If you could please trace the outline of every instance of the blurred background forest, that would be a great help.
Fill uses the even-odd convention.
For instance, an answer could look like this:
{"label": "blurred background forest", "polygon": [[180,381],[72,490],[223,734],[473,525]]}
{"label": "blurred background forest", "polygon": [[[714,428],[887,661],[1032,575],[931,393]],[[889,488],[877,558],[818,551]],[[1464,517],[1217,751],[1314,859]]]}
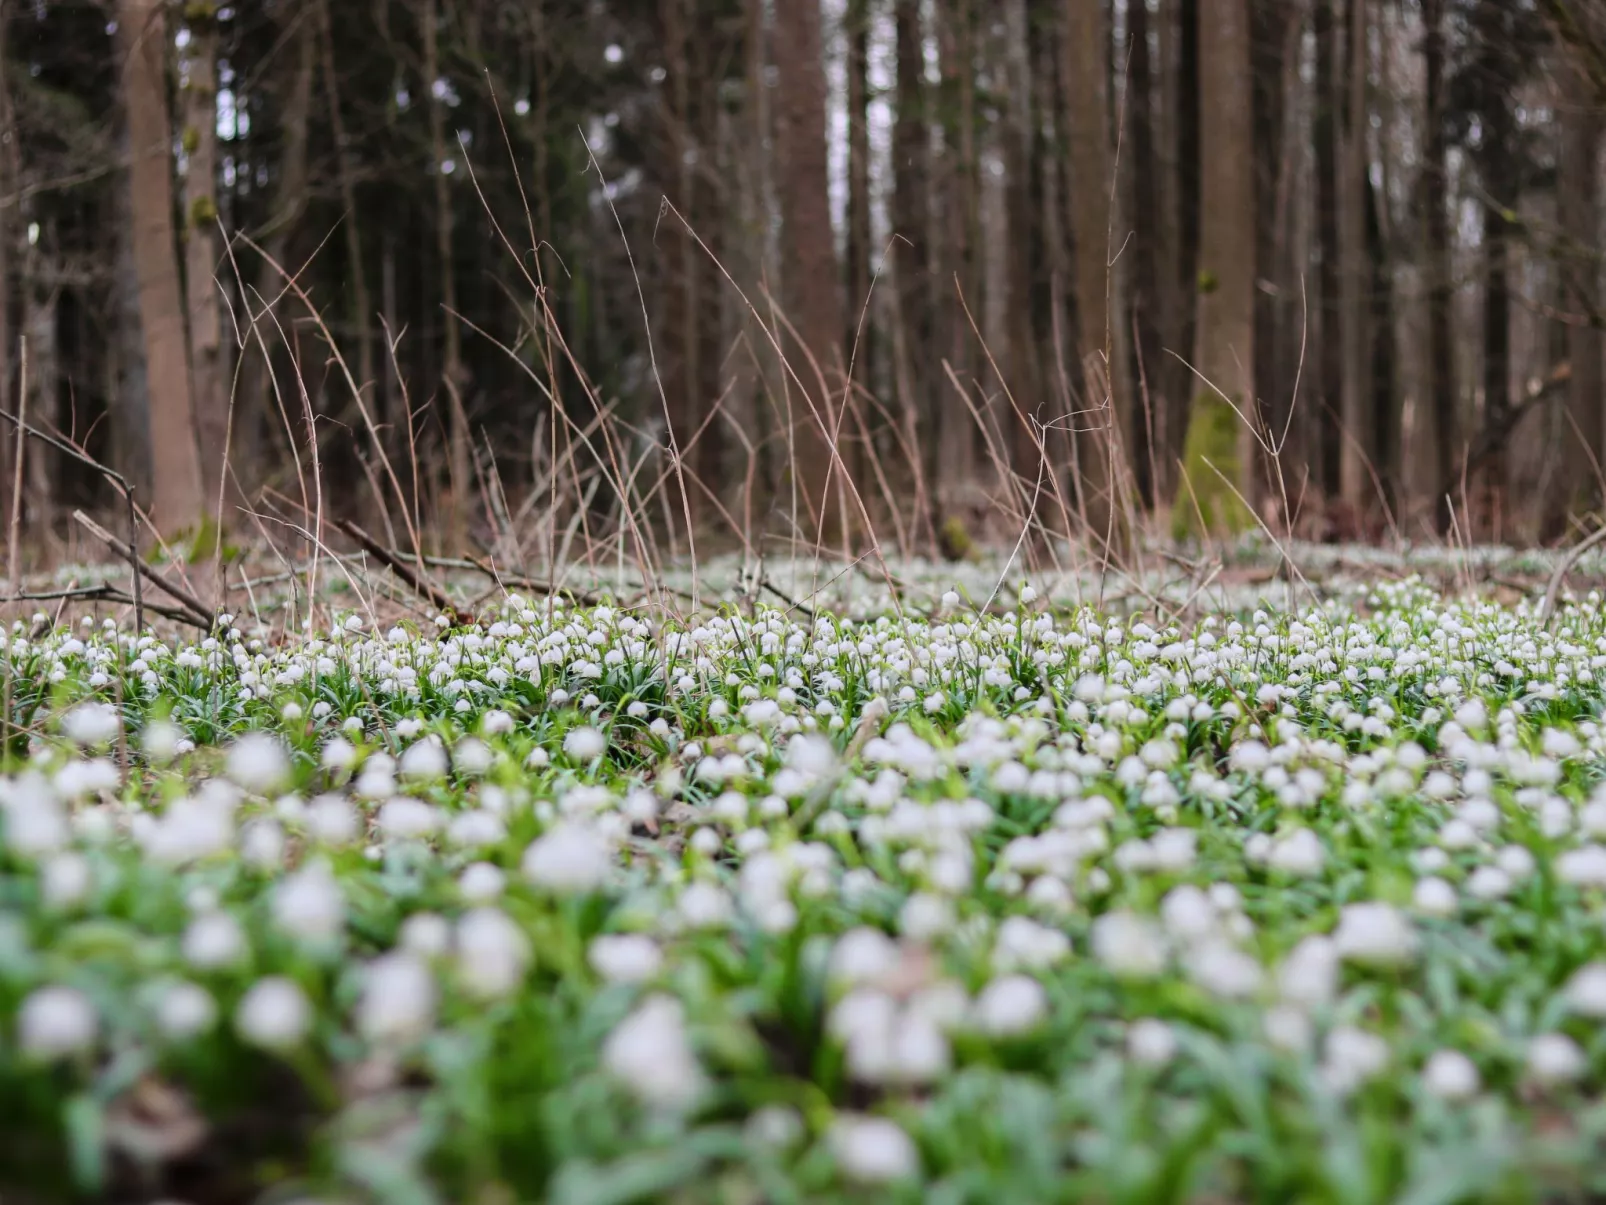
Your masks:
{"label": "blurred background forest", "polygon": [[[164,533],[222,523],[247,535],[355,515],[397,544],[551,556],[566,532],[649,525],[683,550],[688,527],[710,546],[866,538],[922,554],[1037,529],[1102,542],[1177,511],[1223,529],[1246,524],[1237,494],[1274,530],[1320,539],[1574,540],[1602,503],[1601,135],[1606,112],[1606,1],[1555,0],[0,0],[0,409],[64,436],[125,477]],[[40,556],[65,549],[73,507],[112,511],[116,486],[36,441],[20,468],[7,426],[3,502]]]}

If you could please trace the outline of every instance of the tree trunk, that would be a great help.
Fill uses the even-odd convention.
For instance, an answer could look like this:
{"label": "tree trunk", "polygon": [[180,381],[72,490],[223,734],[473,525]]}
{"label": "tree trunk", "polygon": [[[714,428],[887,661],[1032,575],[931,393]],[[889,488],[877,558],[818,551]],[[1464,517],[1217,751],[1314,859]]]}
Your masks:
{"label": "tree trunk", "polygon": [[[1491,431],[1506,430],[1511,401],[1511,304],[1509,222],[1506,215],[1515,210],[1519,197],[1515,184],[1513,90],[1510,67],[1511,16],[1505,0],[1481,0],[1473,14],[1474,32],[1481,46],[1482,136],[1476,159],[1485,194],[1482,210],[1484,270],[1483,360],[1484,428]],[[1502,539],[1508,480],[1507,440],[1500,439],[1488,459],[1485,476],[1489,516],[1495,539]]]}
{"label": "tree trunk", "polygon": [[[356,169],[352,160],[340,98],[333,35],[328,0],[317,0],[322,74],[331,132],[334,139],[351,296],[350,313],[357,353],[355,368],[358,387],[365,389],[377,388],[372,310],[363,253],[362,218],[356,191]],[[300,173],[305,174],[305,128],[294,148],[301,158]],[[455,344],[457,328],[456,320],[447,314],[448,347]],[[437,189],[446,183],[437,161]],[[377,422],[384,423],[388,417],[382,412],[374,416]],[[445,285],[449,293],[452,279],[448,271]],[[432,113],[439,112],[432,93]],[[457,410],[454,404],[454,423]]]}
{"label": "tree trunk", "polygon": [[[847,44],[848,198],[847,215],[847,306],[844,342],[854,360],[854,381],[861,386],[872,378],[869,369],[873,356],[873,310],[866,312],[872,279],[871,210],[869,118],[869,54],[870,0],[850,0],[844,22]],[[850,433],[857,439],[859,432],[856,425]]]}
{"label": "tree trunk", "polygon": [[1371,272],[1366,239],[1366,215],[1370,197],[1367,95],[1368,69],[1367,43],[1368,29],[1367,0],[1349,0],[1346,87],[1347,113],[1342,148],[1340,208],[1341,337],[1344,366],[1341,397],[1344,435],[1340,458],[1340,486],[1343,499],[1358,517],[1376,499],[1371,477],[1377,450],[1372,420],[1371,351],[1369,288]]}
{"label": "tree trunk", "polygon": [[974,388],[975,341],[964,306],[979,316],[983,300],[974,252],[978,222],[974,97],[976,63],[971,0],[940,0],[936,7],[941,86],[937,109],[942,125],[942,171],[939,183],[941,268],[933,274],[933,307],[940,323],[935,363],[941,373],[937,457],[934,491],[945,522],[956,520],[955,507],[975,484],[976,429],[970,407],[943,371],[944,363],[965,390]]}
{"label": "tree trunk", "polygon": [[157,526],[171,533],[194,526],[203,518],[205,507],[189,376],[184,305],[174,238],[171,139],[165,79],[166,24],[161,0],[118,0],[117,40],[123,58],[122,83],[131,154],[129,177],[135,256],[150,394],[153,483],[152,514]]}
{"label": "tree trunk", "polygon": [[[1251,7],[1255,162],[1256,257],[1258,275],[1274,287],[1255,290],[1255,377],[1270,428],[1280,436],[1291,400],[1292,380],[1285,378],[1282,338],[1288,301],[1282,269],[1286,254],[1286,225],[1274,219],[1290,163],[1285,151],[1285,92],[1291,34],[1297,34],[1298,8],[1284,0],[1254,0]],[[1292,496],[1299,489],[1298,476],[1278,482],[1277,475],[1294,468],[1288,459],[1259,466],[1249,480],[1272,500],[1279,515],[1282,510],[1284,489]]]}
{"label": "tree trunk", "polygon": [[1334,59],[1338,33],[1333,13],[1338,0],[1316,0],[1314,24],[1315,56],[1313,121],[1316,179],[1318,357],[1316,465],[1320,493],[1330,497],[1340,493],[1342,472],[1344,375],[1343,310],[1340,279],[1341,256],[1340,233],[1341,179],[1339,164],[1339,101],[1335,78]]}
{"label": "tree trunk", "polygon": [[1165,435],[1166,406],[1161,387],[1164,375],[1160,367],[1163,355],[1159,308],[1161,285],[1158,268],[1162,230],[1159,178],[1162,168],[1158,161],[1154,124],[1155,85],[1147,0],[1126,0],[1126,22],[1130,42],[1127,120],[1131,135],[1132,185],[1130,303],[1135,338],[1134,359],[1140,374],[1137,402],[1139,439],[1131,457],[1141,499],[1150,507],[1157,507],[1170,478]]}
{"label": "tree trunk", "polygon": [[[208,516],[221,503],[221,491],[231,476],[227,461],[231,401],[224,377],[221,308],[217,280],[218,252],[216,67],[217,39],[215,6],[206,0],[186,6],[185,12],[190,38],[187,53],[188,79],[183,91],[184,109],[182,141],[188,155],[184,194],[187,311],[190,342],[190,379]],[[240,498],[235,481],[229,488],[236,498]]]}
{"label": "tree trunk", "polygon": [[1201,219],[1198,320],[1193,361],[1200,374],[1222,392],[1200,385],[1194,394],[1184,454],[1184,476],[1174,509],[1173,531],[1199,530],[1226,535],[1246,528],[1252,520],[1243,500],[1252,438],[1246,419],[1255,419],[1254,322],[1255,203],[1252,154],[1253,138],[1248,0],[1213,0],[1199,23],[1201,141]]}
{"label": "tree trunk", "polygon": [[438,51],[437,9],[435,0],[421,0],[420,15],[423,49],[423,85],[427,95],[435,206],[435,235],[444,341],[441,371],[443,398],[448,410],[448,449],[449,491],[445,517],[449,541],[457,549],[466,545],[474,477],[471,462],[471,434],[463,396],[467,385],[462,359],[455,282],[455,259],[453,249],[454,214],[447,163],[456,163],[455,148],[448,148],[445,129],[445,105],[435,86],[441,78]]}
{"label": "tree trunk", "polygon": [[1114,295],[1109,252],[1113,217],[1109,109],[1107,85],[1107,39],[1101,0],[1066,0],[1064,10],[1066,135],[1069,175],[1069,226],[1073,249],[1074,279],[1082,394],[1073,423],[1079,432],[1078,457],[1088,521],[1097,540],[1105,537],[1115,506],[1113,492],[1127,417],[1126,398],[1116,396],[1113,348],[1115,328],[1122,320],[1119,309],[1111,304]]}
{"label": "tree trunk", "polygon": [[1565,532],[1569,517],[1585,513],[1599,503],[1599,460],[1603,451],[1602,399],[1606,384],[1603,374],[1601,334],[1591,318],[1601,310],[1600,268],[1597,256],[1600,220],[1599,154],[1602,134],[1601,104],[1583,67],[1570,52],[1562,67],[1558,193],[1558,220],[1565,243],[1560,249],[1558,268],[1564,293],[1563,308],[1581,317],[1568,325],[1566,334],[1570,376],[1567,388],[1567,420],[1561,434],[1562,465],[1548,509],[1545,534],[1553,538]]}
{"label": "tree trunk", "polygon": [[[1430,420],[1425,437],[1438,451],[1433,489],[1453,481],[1462,438],[1457,414],[1455,368],[1451,330],[1454,289],[1449,217],[1448,133],[1446,127],[1444,11],[1445,0],[1422,0],[1426,122],[1425,161],[1419,189],[1423,208],[1428,288],[1428,388]],[[1435,528],[1442,534],[1449,530],[1452,513],[1448,497],[1438,496],[1427,499],[1435,516]]]}
{"label": "tree trunk", "polygon": [[806,396],[791,388],[794,468],[810,512],[804,538],[833,540],[838,517],[837,495],[845,491],[844,468],[836,454],[841,395],[843,308],[828,193],[828,147],[826,133],[826,94],[819,0],[797,0],[775,6],[773,47],[778,74],[778,155],[782,220],[785,235],[783,268],[791,318],[802,346],[789,357]]}
{"label": "tree trunk", "polygon": [[[13,269],[12,216],[10,207],[0,206],[0,413],[12,415],[12,346],[11,301],[14,291]],[[0,4],[0,144],[0,197],[8,201],[14,194],[12,167],[18,156],[18,138],[14,130],[8,69],[10,8]],[[7,482],[11,480],[11,452],[20,445],[22,437],[8,423],[0,422],[0,478]],[[9,518],[10,493],[8,488],[0,505],[0,518]]]}
{"label": "tree trunk", "polygon": [[1201,171],[1200,138],[1200,0],[1161,0],[1166,18],[1161,25],[1162,61],[1175,67],[1166,72],[1165,112],[1171,161],[1166,190],[1170,203],[1163,209],[1167,235],[1162,241],[1173,272],[1162,300],[1164,344],[1176,354],[1166,357],[1163,392],[1168,408],[1168,442],[1163,455],[1169,473],[1183,452],[1184,434],[1190,422],[1190,401],[1198,384],[1191,365],[1178,358],[1191,354],[1197,328],[1199,301]]}
{"label": "tree trunk", "polygon": [[[897,311],[895,330],[895,367],[902,418],[917,447],[934,451],[938,427],[937,390],[948,390],[937,382],[938,353],[933,343],[931,262],[930,127],[925,76],[924,41],[919,0],[897,0],[894,14],[896,62],[896,111],[892,139],[893,194],[891,204],[893,233],[898,237],[891,251]],[[917,467],[928,482],[936,465],[933,455]]]}

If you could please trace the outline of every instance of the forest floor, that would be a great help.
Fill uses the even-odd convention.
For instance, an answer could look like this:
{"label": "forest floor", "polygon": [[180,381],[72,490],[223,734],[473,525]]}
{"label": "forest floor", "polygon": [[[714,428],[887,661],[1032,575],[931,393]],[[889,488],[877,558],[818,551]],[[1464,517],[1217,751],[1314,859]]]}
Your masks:
{"label": "forest floor", "polygon": [[71,566],[33,580],[4,657],[0,841],[0,1195],[9,1199],[672,1202],[1590,1200],[1606,1168],[1606,615],[1597,553],[1246,546],[1225,557],[1160,555],[1124,572],[1038,551],[965,564],[711,560],[652,582],[618,559],[527,582],[470,562],[381,569],[374,557],[231,569],[228,614],[192,614],[179,566],[153,568],[135,631],[126,566]]}

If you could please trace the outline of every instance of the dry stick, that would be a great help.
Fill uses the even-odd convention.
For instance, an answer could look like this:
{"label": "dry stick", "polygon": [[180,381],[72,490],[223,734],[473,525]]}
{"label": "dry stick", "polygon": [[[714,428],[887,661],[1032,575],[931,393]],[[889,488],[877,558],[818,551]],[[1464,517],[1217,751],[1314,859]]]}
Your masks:
{"label": "dry stick", "polygon": [[185,609],[208,629],[213,625],[213,612],[190,592],[172,582],[152,567],[144,563],[132,546],[119,540],[80,510],[74,510],[72,518],[134,568],[136,583],[141,576],[150,580],[152,584],[179,602]]}
{"label": "dry stick", "polygon": [[[28,601],[103,601],[130,606],[133,600],[129,594],[109,584],[44,591],[25,591],[0,597],[0,604]],[[202,623],[187,610],[154,603],[144,603],[144,610],[205,631],[210,629],[210,625]]]}
{"label": "dry stick", "polygon": [[447,615],[460,626],[472,625],[475,621],[473,617],[459,610],[441,588],[418,573],[402,558],[394,554],[371,536],[354,522],[348,519],[336,519],[335,526],[357,543],[367,552],[389,568],[395,575],[416,592],[430,601],[438,610]]}
{"label": "dry stick", "polygon": [[[138,526],[131,486],[121,474],[89,456],[67,441],[30,425],[21,417],[0,413],[18,429],[18,466],[21,464],[25,436],[31,435],[60,451],[71,459],[104,476],[118,488],[126,502],[129,534],[128,548],[132,551],[133,576],[131,597],[135,612],[136,633],[143,628],[143,600],[139,573],[145,568],[137,555]],[[16,515],[13,511],[13,543],[12,556],[16,555],[15,531]],[[20,498],[20,466],[17,492],[13,500]],[[11,593],[16,593],[21,584],[14,581]],[[17,569],[13,566],[12,573],[15,580]]]}
{"label": "dry stick", "polygon": [[1606,526],[1603,526],[1575,545],[1564,555],[1549,579],[1540,614],[1541,623],[1548,624],[1553,615],[1560,589],[1566,574],[1570,569],[1589,549],[1606,540]]}

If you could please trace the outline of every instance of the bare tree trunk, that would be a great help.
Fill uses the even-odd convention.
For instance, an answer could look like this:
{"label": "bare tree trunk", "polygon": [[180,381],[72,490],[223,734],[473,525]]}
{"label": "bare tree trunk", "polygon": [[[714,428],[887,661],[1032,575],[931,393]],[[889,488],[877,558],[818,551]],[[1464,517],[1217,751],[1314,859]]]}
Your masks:
{"label": "bare tree trunk", "polygon": [[[936,8],[941,87],[937,110],[941,117],[943,138],[941,162],[946,168],[940,178],[941,244],[945,251],[940,269],[933,273],[933,306],[939,322],[937,366],[940,373],[943,359],[964,389],[974,388],[974,337],[964,306],[979,317],[983,299],[974,254],[978,224],[978,189],[974,126],[975,50],[971,0],[940,0]],[[935,487],[939,509],[950,519],[953,506],[974,483],[976,444],[974,421],[969,407],[944,374],[938,389],[940,398]]]}
{"label": "bare tree trunk", "polygon": [[[335,145],[347,263],[351,289],[351,317],[357,353],[356,371],[359,388],[368,389],[377,387],[372,309],[363,252],[362,216],[356,191],[356,167],[353,163],[339,94],[338,77],[328,0],[317,0],[322,74],[331,132]],[[305,173],[305,128],[299,136],[300,172]],[[447,316],[448,344],[455,340],[457,328],[455,319]],[[445,182],[437,159],[436,176],[438,191]],[[432,114],[438,115],[438,104],[432,94]],[[382,413],[375,418],[382,423],[388,417]],[[428,42],[433,46],[432,32]]]}
{"label": "bare tree trunk", "polygon": [[[12,226],[11,204],[15,186],[14,164],[18,156],[18,138],[14,130],[8,70],[10,7],[0,5],[0,144],[0,235],[0,413],[12,415],[12,359],[11,300],[14,292]],[[8,422],[0,425],[0,479],[11,480],[10,466],[14,442],[14,430]],[[8,518],[10,493],[8,489],[5,502],[0,505],[0,518]]]}
{"label": "bare tree trunk", "polygon": [[1168,409],[1167,423],[1168,441],[1163,456],[1170,474],[1183,451],[1185,432],[1191,420],[1190,400],[1198,383],[1191,366],[1178,358],[1191,353],[1197,328],[1200,293],[1199,285],[1201,197],[1200,106],[1200,0],[1161,0],[1166,18],[1161,24],[1162,61],[1175,68],[1165,72],[1166,91],[1164,108],[1168,137],[1169,159],[1166,195],[1171,199],[1164,212],[1166,260],[1173,268],[1163,299],[1163,338],[1176,355],[1165,357],[1163,391]]}
{"label": "bare tree trunk", "polygon": [[[23,332],[27,340],[27,367],[28,419],[31,424],[49,432],[60,427],[58,409],[60,366],[58,331],[60,288],[47,261],[47,254],[41,247],[30,247],[27,257],[27,279],[24,283],[24,311]],[[47,530],[52,522],[54,494],[51,467],[57,456],[41,444],[36,442],[28,451],[27,476],[37,530]]]}
{"label": "bare tree trunk", "polygon": [[1343,254],[1340,243],[1341,174],[1339,164],[1339,100],[1334,63],[1339,31],[1333,13],[1339,0],[1316,0],[1314,24],[1315,54],[1313,130],[1316,172],[1316,190],[1318,331],[1317,420],[1318,438],[1315,461],[1321,493],[1331,498],[1341,489],[1343,436],[1342,431],[1345,362],[1342,332],[1344,322],[1340,269]]}
{"label": "bare tree trunk", "polygon": [[1252,520],[1243,501],[1253,439],[1246,419],[1255,419],[1254,320],[1255,199],[1252,158],[1253,139],[1248,0],[1213,0],[1199,24],[1201,159],[1200,303],[1194,350],[1194,366],[1216,388],[1198,387],[1192,404],[1184,460],[1185,477],[1175,505],[1173,530],[1197,529],[1224,534],[1244,529]]}
{"label": "bare tree trunk", "polygon": [[1367,93],[1368,75],[1367,37],[1368,33],[1367,0],[1349,0],[1346,128],[1342,143],[1340,222],[1343,379],[1341,396],[1344,436],[1340,459],[1341,496],[1357,516],[1375,499],[1371,476],[1377,452],[1372,420],[1369,283],[1371,274],[1366,239],[1366,215],[1370,196]]}
{"label": "bare tree trunk", "polygon": [[205,0],[184,9],[190,37],[187,53],[188,79],[183,91],[184,107],[182,141],[188,155],[184,194],[186,293],[190,342],[190,375],[207,515],[220,503],[220,489],[230,478],[225,456],[229,424],[230,399],[224,377],[221,309],[216,278],[218,259],[216,68],[217,42],[215,5]]}
{"label": "bare tree trunk", "polygon": [[[938,379],[931,302],[931,130],[927,99],[920,0],[897,0],[895,9],[896,111],[892,138],[893,172],[892,229],[898,239],[891,250],[896,294],[895,357],[900,404],[907,429],[918,436],[917,446],[936,452],[933,434],[938,428]],[[934,454],[918,467],[928,482],[935,467]]]}
{"label": "bare tree trunk", "polygon": [[[872,378],[868,370],[873,355],[871,314],[864,313],[870,291],[872,257],[871,232],[870,148],[869,135],[869,50],[870,0],[849,0],[845,23],[847,45],[848,195],[847,220],[847,303],[845,344],[852,353],[857,340],[853,380],[862,385]],[[864,330],[860,330],[861,313],[865,315]]]}
{"label": "bare tree trunk", "polygon": [[[780,196],[783,223],[786,290],[802,348],[790,358],[808,396],[793,396],[794,465],[812,515],[807,537],[813,540],[817,523],[827,542],[836,535],[837,501],[843,466],[833,466],[833,435],[838,424],[842,359],[843,306],[828,195],[828,151],[826,135],[826,95],[819,0],[799,0],[775,7],[773,52],[778,72],[778,161],[781,169]],[[810,362],[817,364],[824,381],[823,392]]]}
{"label": "bare tree trunk", "polygon": [[1072,242],[1082,396],[1075,426],[1084,433],[1079,440],[1078,457],[1088,521],[1096,539],[1103,539],[1113,513],[1114,459],[1119,453],[1127,418],[1126,400],[1115,393],[1113,333],[1122,316],[1114,304],[1108,249],[1113,218],[1109,105],[1107,89],[1108,42],[1101,0],[1066,0],[1064,29],[1066,129],[1069,173],[1069,226]]}
{"label": "bare tree trunk", "polygon": [[189,376],[184,307],[173,228],[173,187],[170,159],[171,137],[165,83],[166,24],[161,0],[118,0],[117,40],[123,61],[122,82],[131,153],[129,184],[135,234],[134,247],[151,398],[153,517],[158,526],[172,533],[201,521],[205,507]]}
{"label": "bare tree trunk", "polygon": [[1161,172],[1155,134],[1155,76],[1147,0],[1125,0],[1129,44],[1128,124],[1131,131],[1132,186],[1132,270],[1129,277],[1131,309],[1140,392],[1135,402],[1139,440],[1131,452],[1140,496],[1149,507],[1157,507],[1170,478],[1168,457],[1164,454],[1166,409],[1163,393],[1163,375],[1159,368],[1163,355],[1159,307],[1162,288],[1159,275],[1163,221],[1159,182]]}
{"label": "bare tree trunk", "polygon": [[1599,501],[1599,459],[1603,453],[1602,399],[1606,384],[1603,374],[1601,334],[1590,317],[1601,311],[1600,269],[1595,250],[1599,241],[1600,208],[1599,157],[1602,134],[1600,101],[1583,66],[1569,52],[1562,67],[1562,98],[1560,104],[1561,144],[1558,185],[1558,218],[1565,244],[1560,250],[1559,270],[1564,293],[1563,307],[1585,318],[1568,324],[1566,337],[1570,374],[1567,390],[1567,421],[1561,434],[1563,471],[1558,475],[1545,526],[1548,537],[1564,534],[1568,517],[1586,512]]}
{"label": "bare tree trunk", "polygon": [[[1285,92],[1289,65],[1285,60],[1300,15],[1298,6],[1285,0],[1251,0],[1255,152],[1256,246],[1257,274],[1272,285],[1255,291],[1255,378],[1269,422],[1280,434],[1291,398],[1292,382],[1284,377],[1282,347],[1283,320],[1289,306],[1281,270],[1285,258],[1287,225],[1273,219],[1290,165],[1285,150]],[[1281,511],[1281,493],[1275,475],[1292,467],[1287,463],[1260,465],[1258,455],[1256,469],[1250,477],[1258,496],[1271,497]]]}
{"label": "bare tree trunk", "polygon": [[[1457,413],[1454,355],[1451,334],[1453,291],[1449,213],[1448,137],[1446,127],[1444,12],[1445,0],[1422,0],[1423,42],[1426,112],[1425,163],[1420,183],[1429,292],[1428,307],[1428,390],[1431,420],[1428,438],[1437,450],[1436,477],[1431,489],[1452,481],[1462,438]],[[1452,511],[1446,497],[1429,497],[1439,532],[1448,530]]]}
{"label": "bare tree trunk", "polygon": [[471,435],[463,397],[467,382],[461,355],[461,338],[458,324],[453,243],[454,212],[446,163],[455,161],[455,154],[446,144],[444,101],[437,94],[437,83],[441,79],[438,50],[437,9],[435,0],[420,0],[420,19],[423,47],[423,83],[427,93],[435,207],[435,229],[444,338],[442,386],[448,410],[448,463],[450,491],[445,517],[448,537],[454,548],[466,546],[470,502],[474,479],[471,464]]}
{"label": "bare tree trunk", "polygon": [[[1017,415],[1006,400],[1002,416],[1006,430],[1012,435],[1014,470],[1027,488],[1036,480],[1040,465],[1037,437],[1030,425],[1041,392],[1033,314],[1033,280],[1038,261],[1042,219],[1033,190],[1034,115],[1032,62],[1029,50],[1028,9],[1025,0],[1008,0],[1003,14],[1005,27],[998,53],[1008,86],[1004,100],[1006,114],[1000,130],[1003,141],[1004,181],[1009,238],[1005,245],[1007,284],[1003,305],[1007,326],[1005,361],[1006,383],[1022,413]],[[1044,471],[1059,471],[1059,465],[1046,465]]]}

